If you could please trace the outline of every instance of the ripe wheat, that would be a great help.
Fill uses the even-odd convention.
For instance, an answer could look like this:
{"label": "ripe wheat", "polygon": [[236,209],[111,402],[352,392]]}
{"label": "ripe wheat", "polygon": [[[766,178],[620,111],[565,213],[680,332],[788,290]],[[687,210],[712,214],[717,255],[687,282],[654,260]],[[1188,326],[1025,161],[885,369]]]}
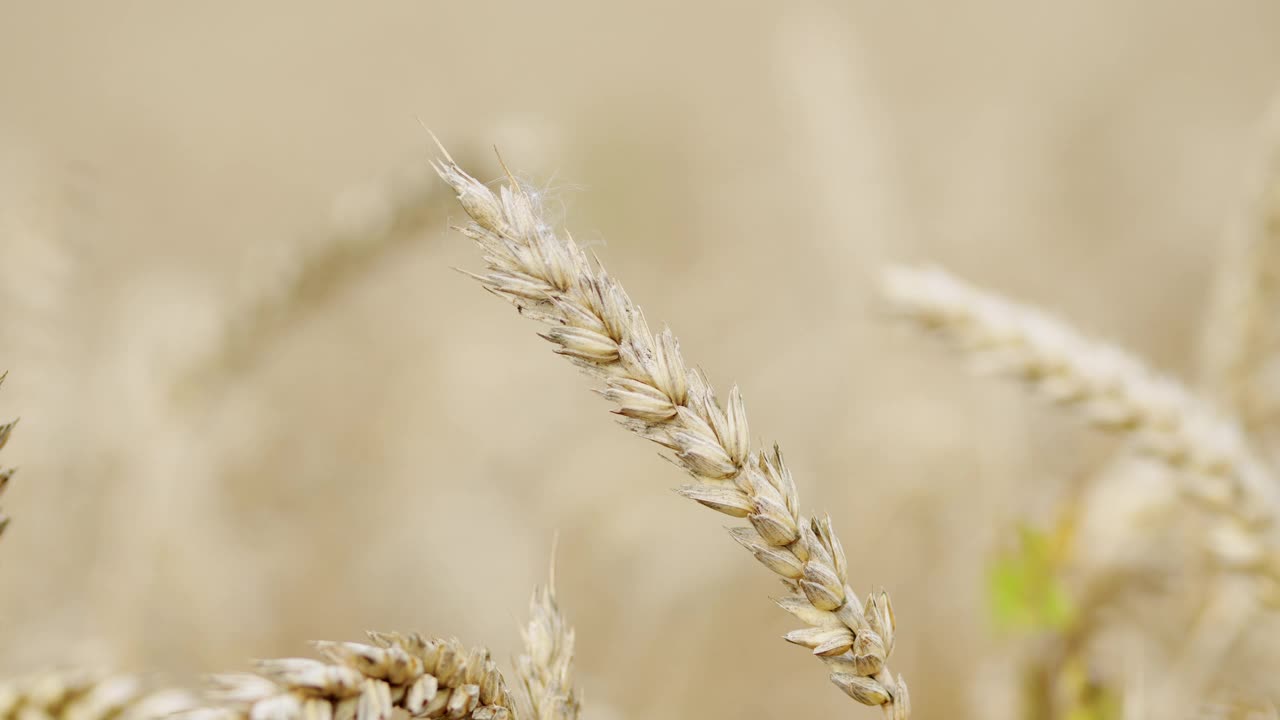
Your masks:
{"label": "ripe wheat", "polygon": [[900,316],[956,341],[986,370],[1022,379],[1055,403],[1076,408],[1096,427],[1130,435],[1141,450],[1179,471],[1185,495],[1215,511],[1220,519],[1210,545],[1218,560],[1229,568],[1270,576],[1273,590],[1277,573],[1274,539],[1268,535],[1277,520],[1277,487],[1268,467],[1254,455],[1236,421],[1220,415],[1176,381],[1157,375],[1132,356],[1112,346],[1088,340],[1045,313],[978,290],[937,269],[891,268],[884,275],[884,293]]}
{"label": "ripe wheat", "polygon": [[560,611],[555,595],[554,576],[547,586],[535,589],[530,605],[530,620],[523,632],[525,652],[517,661],[516,668],[525,692],[520,698],[520,717],[532,720],[577,720],[580,713],[580,699],[573,685],[574,631]]}
{"label": "ripe wheat", "polygon": [[869,706],[882,706],[888,717],[903,720],[910,714],[906,681],[893,675],[886,662],[894,646],[895,620],[887,593],[873,591],[863,604],[848,585],[845,553],[828,519],[802,516],[795,485],[778,449],[753,451],[742,395],[735,385],[723,408],[702,371],[686,369],[676,338],[667,328],[655,333],[619,283],[566,234],[560,235],[549,226],[537,201],[508,173],[508,183],[496,193],[463,171],[443,149],[436,170],[455,191],[462,206],[473,222],[459,230],[481,247],[488,272],[474,276],[485,288],[513,303],[521,314],[549,326],[542,336],[556,346],[554,350],[606,384],[603,393],[631,431],[666,448],[695,481],[680,490],[683,495],[726,515],[747,519],[750,525],[731,529],[732,536],[770,570],[782,577],[792,591],[779,604],[808,626],[787,634],[785,639],[808,648],[828,665],[831,680],[854,699]]}
{"label": "ripe wheat", "polygon": [[186,720],[389,720],[397,708],[413,717],[488,720],[507,720],[516,714],[504,680],[486,649],[467,650],[456,640],[428,640],[417,634],[369,633],[374,645],[344,642],[320,642],[315,645],[326,659],[292,658],[258,661],[257,672],[216,676],[211,697],[217,706],[185,713]]}
{"label": "ripe wheat", "polygon": [[89,673],[54,673],[50,672],[0,683],[0,720],[157,720],[191,708],[193,698],[185,692],[173,690],[150,691],[139,678],[132,676],[99,677]]}

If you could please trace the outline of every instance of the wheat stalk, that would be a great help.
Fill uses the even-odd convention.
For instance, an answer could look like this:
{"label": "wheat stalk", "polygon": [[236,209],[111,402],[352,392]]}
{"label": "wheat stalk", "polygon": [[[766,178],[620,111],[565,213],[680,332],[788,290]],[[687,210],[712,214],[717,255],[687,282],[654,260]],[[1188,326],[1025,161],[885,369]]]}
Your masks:
{"label": "wheat stalk", "polygon": [[1141,450],[1179,471],[1184,493],[1215,511],[1221,520],[1211,539],[1211,549],[1223,566],[1276,576],[1274,549],[1264,536],[1274,526],[1277,510],[1277,487],[1269,469],[1253,454],[1235,420],[1220,415],[1177,382],[1154,373],[1131,355],[1109,345],[1087,339],[1040,310],[1019,305],[977,289],[940,270],[897,267],[885,271],[883,291],[900,316],[960,343],[982,369],[1022,379],[1056,404],[1074,408],[1096,427],[1132,436]]}
{"label": "wheat stalk", "polygon": [[1231,655],[1247,630],[1257,627],[1258,609],[1256,589],[1247,576],[1235,577],[1227,576],[1215,582],[1204,605],[1199,609],[1195,618],[1184,630],[1183,645],[1159,688],[1157,697],[1166,709],[1159,714],[1165,718],[1188,714],[1180,708],[1194,707],[1195,703],[1214,695],[1212,691],[1220,688],[1219,669],[1223,660]]}
{"label": "wheat stalk", "polygon": [[528,708],[522,707],[521,717],[527,720],[578,720],[581,708],[579,696],[573,685],[573,668],[575,633],[560,610],[556,599],[553,567],[548,586],[535,588],[530,604],[530,619],[522,633],[525,651],[516,661],[516,669],[526,692],[522,702],[527,702]]}
{"label": "wheat stalk", "polygon": [[1243,703],[1206,702],[1197,708],[1196,720],[1280,720],[1280,710],[1273,700],[1263,700],[1256,703],[1247,704]]}
{"label": "wheat stalk", "polygon": [[1280,305],[1280,97],[1276,98],[1264,123],[1255,184],[1227,231],[1224,251],[1203,329],[1202,348],[1202,381],[1218,400],[1238,413],[1245,428],[1252,431],[1275,430],[1280,416],[1280,391],[1277,387],[1277,365],[1280,361],[1280,326],[1273,311]]}
{"label": "wheat stalk", "polygon": [[[0,425],[0,449],[3,449],[18,421],[16,420]],[[2,495],[8,483],[14,472],[14,469],[0,467],[0,495]],[[1,536],[11,520],[7,515],[0,513],[0,534]],[[0,385],[2,385],[8,373],[0,373]]]}
{"label": "wheat stalk", "polygon": [[0,683],[0,717],[4,720],[158,720],[192,707],[193,699],[188,693],[176,690],[148,690],[144,682],[136,676],[99,676],[88,672],[68,673],[48,672]]}
{"label": "wheat stalk", "polygon": [[831,680],[854,699],[869,706],[881,705],[888,717],[904,720],[910,712],[906,682],[892,674],[886,662],[894,644],[895,620],[887,594],[873,591],[863,604],[848,585],[845,553],[827,518],[807,518],[800,513],[796,487],[778,449],[753,451],[741,392],[734,386],[723,408],[702,371],[686,369],[676,338],[668,328],[653,333],[639,308],[597,259],[589,257],[567,234],[558,234],[550,226],[536,197],[507,173],[507,183],[496,193],[463,171],[441,146],[442,159],[435,164],[437,172],[456,191],[460,203],[473,222],[458,230],[480,245],[488,272],[473,276],[495,294],[512,302],[521,314],[550,326],[542,336],[556,346],[554,350],[605,384],[602,395],[617,406],[615,410],[629,430],[668,449],[695,481],[680,490],[681,494],[728,516],[747,519],[750,525],[731,529],[731,535],[764,565],[783,578],[792,592],[778,603],[808,626],[787,634],[786,640],[809,648],[828,665]]}
{"label": "wheat stalk", "polygon": [[293,658],[258,661],[256,672],[215,676],[211,698],[215,705],[184,714],[187,720],[390,720],[397,709],[413,717],[488,720],[508,720],[516,715],[505,682],[487,650],[479,648],[468,651],[456,640],[425,639],[418,634],[368,633],[374,645],[346,642],[318,642],[317,649],[327,659]]}
{"label": "wheat stalk", "polygon": [[334,219],[268,268],[224,318],[214,343],[177,382],[180,388],[210,386],[252,365],[288,331],[314,312],[315,308],[343,291],[369,272],[380,261],[405,245],[420,239],[424,231],[439,219],[445,198],[434,181],[417,166],[406,167],[378,184],[350,190],[333,201]]}

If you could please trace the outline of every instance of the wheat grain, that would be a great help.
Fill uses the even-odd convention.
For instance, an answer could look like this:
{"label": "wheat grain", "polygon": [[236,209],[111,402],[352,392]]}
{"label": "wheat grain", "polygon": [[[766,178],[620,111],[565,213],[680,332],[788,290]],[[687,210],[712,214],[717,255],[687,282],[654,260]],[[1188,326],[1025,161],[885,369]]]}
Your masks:
{"label": "wheat grain", "polygon": [[619,283],[566,234],[558,234],[548,224],[537,198],[508,174],[508,182],[496,193],[463,171],[443,149],[436,170],[455,191],[462,206],[473,222],[459,230],[480,246],[488,271],[474,277],[493,293],[512,302],[520,313],[550,326],[542,336],[555,345],[556,351],[605,384],[602,395],[614,404],[627,429],[670,450],[675,461],[692,475],[695,481],[681,489],[681,494],[717,511],[751,523],[731,530],[731,535],[769,569],[783,578],[791,591],[779,604],[808,626],[788,634],[785,639],[808,648],[828,665],[831,680],[855,700],[868,705],[881,705],[888,717],[904,720],[910,712],[906,681],[893,675],[886,662],[894,646],[895,620],[887,593],[873,591],[863,604],[848,585],[845,553],[828,519],[801,516],[796,486],[779,450],[753,450],[742,395],[735,385],[723,408],[702,371],[686,369],[676,338],[668,328],[655,333]]}
{"label": "wheat grain", "polygon": [[254,674],[216,675],[211,696],[214,706],[186,713],[187,720],[389,720],[397,708],[413,717],[488,720],[504,720],[514,717],[513,703],[502,676],[486,649],[467,650],[456,640],[428,640],[416,634],[369,633],[374,645],[344,642],[322,642],[315,644],[326,659],[292,658],[260,661]]}
{"label": "wheat grain", "polygon": [[1140,449],[1176,469],[1185,480],[1181,489],[1190,497],[1216,511],[1220,519],[1211,538],[1211,548],[1225,567],[1275,575],[1274,546],[1266,535],[1274,527],[1277,510],[1277,487],[1268,468],[1253,454],[1236,422],[1219,414],[1177,382],[1155,374],[1134,357],[1110,345],[1088,340],[1042,311],[1016,304],[968,285],[940,270],[898,267],[885,271],[883,291],[899,315],[960,343],[982,369],[1022,379],[1057,404],[1076,408],[1093,426],[1133,436]]}
{"label": "wheat grain", "polygon": [[0,683],[0,720],[156,720],[193,708],[193,697],[186,692],[177,690],[148,690],[146,684],[137,676],[101,676],[86,672],[68,673],[47,672]]}
{"label": "wheat grain", "polygon": [[[0,425],[0,449],[3,449],[17,423],[17,420]],[[10,468],[0,467],[0,495],[2,495],[7,486],[9,481],[15,471]],[[0,534],[1,536],[11,520],[8,516],[0,512]],[[8,373],[0,373],[0,385],[2,385]]]}
{"label": "wheat grain", "polygon": [[574,631],[559,609],[555,594],[554,572],[547,586],[536,588],[530,602],[530,619],[523,633],[525,653],[517,659],[516,669],[526,692],[521,704],[527,702],[528,708],[522,707],[521,717],[527,720],[577,720],[581,710],[579,697],[573,686]]}

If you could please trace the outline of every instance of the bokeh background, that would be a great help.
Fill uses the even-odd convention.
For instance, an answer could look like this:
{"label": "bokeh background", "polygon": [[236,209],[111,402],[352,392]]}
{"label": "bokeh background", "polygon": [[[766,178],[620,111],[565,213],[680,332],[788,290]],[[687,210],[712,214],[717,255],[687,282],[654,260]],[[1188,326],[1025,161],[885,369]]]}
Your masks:
{"label": "bokeh background", "polygon": [[[578,628],[580,678],[591,718],[873,716],[829,685],[819,664],[780,640],[790,620],[768,600],[781,589],[723,533],[721,518],[673,495],[680,473],[610,423],[605,406],[523,321],[452,268],[478,268],[475,250],[447,226],[461,214],[442,191],[422,191],[430,128],[483,180],[500,175],[490,147],[551,198],[578,239],[593,246],[653,318],[672,324],[690,361],[745,389],[755,436],[781,442],[809,507],[830,511],[848,552],[855,589],[889,588],[900,624],[894,667],[910,680],[917,717],[1018,717],[1018,668],[1038,639],[997,629],[989,611],[989,566],[1023,523],[1046,522],[1080,479],[1107,464],[1116,447],[1003,384],[969,378],[955,357],[891,324],[875,296],[875,274],[887,261],[936,261],[977,282],[1046,307],[1190,380],[1195,379],[1205,307],[1227,224],[1240,210],[1261,151],[1258,127],[1280,78],[1280,5],[1270,2],[921,3],[917,2],[220,2],[0,3],[0,366],[8,370],[0,410],[23,419],[3,459],[22,468],[4,500],[14,522],[0,546],[0,665],[11,672],[88,663],[188,678],[247,666],[249,658],[305,654],[307,639],[358,639],[365,629],[423,630],[515,655],[530,589],[545,579],[556,534],[559,599]],[[424,194],[421,229],[299,302],[299,310],[249,342],[247,359],[192,378],[188,369],[217,351],[244,300],[267,295],[317,242],[383,228],[407,185]],[[1095,521],[1081,545],[1104,550],[1156,536],[1117,513]],[[1251,695],[1276,693],[1274,666],[1255,660],[1219,671]],[[1108,616],[1117,633],[1163,618],[1150,637],[1177,638],[1185,614],[1141,612]],[[1140,656],[1155,667],[1176,646],[1156,640]],[[1186,584],[1163,589],[1171,607],[1197,590]]]}

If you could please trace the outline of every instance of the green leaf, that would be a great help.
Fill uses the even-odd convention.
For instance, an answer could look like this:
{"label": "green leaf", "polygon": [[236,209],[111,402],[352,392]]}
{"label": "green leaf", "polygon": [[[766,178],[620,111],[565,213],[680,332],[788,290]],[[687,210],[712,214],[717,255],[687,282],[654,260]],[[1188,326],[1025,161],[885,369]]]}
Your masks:
{"label": "green leaf", "polygon": [[1001,631],[1031,631],[1060,630],[1068,626],[1074,615],[1073,606],[1059,575],[1060,567],[1050,534],[1028,526],[1020,526],[1018,532],[1019,543],[1016,547],[997,556],[989,569],[987,590],[989,607],[994,624]]}

